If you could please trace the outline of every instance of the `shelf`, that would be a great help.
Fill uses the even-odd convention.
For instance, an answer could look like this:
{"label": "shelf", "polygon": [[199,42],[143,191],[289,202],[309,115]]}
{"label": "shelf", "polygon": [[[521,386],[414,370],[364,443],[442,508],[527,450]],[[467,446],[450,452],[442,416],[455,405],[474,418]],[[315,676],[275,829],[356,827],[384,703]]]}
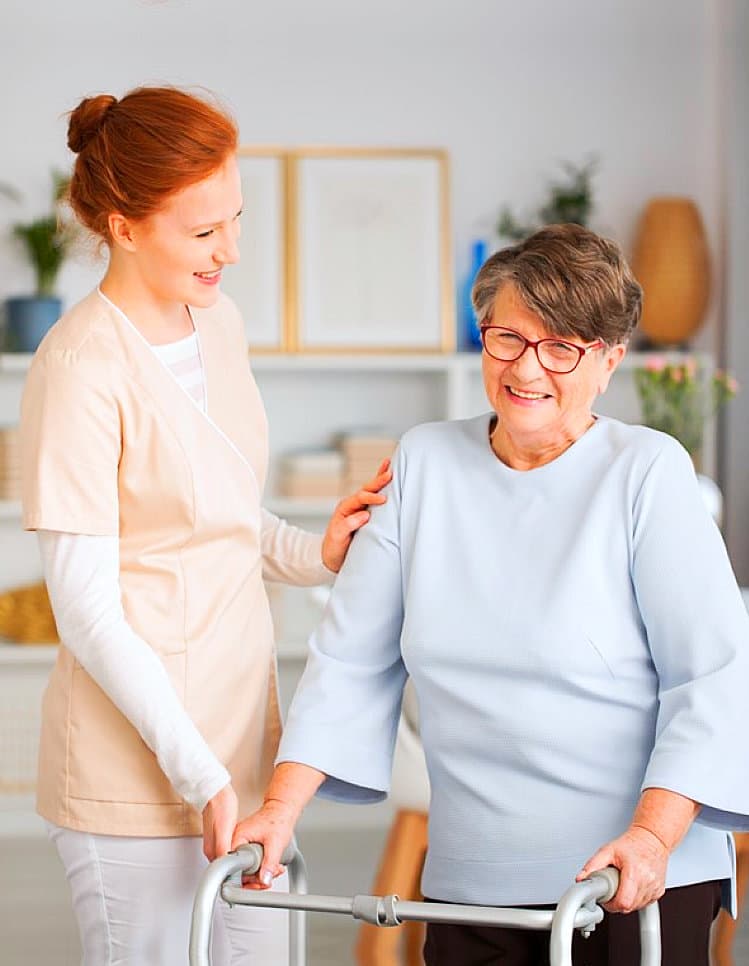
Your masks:
{"label": "shelf", "polygon": [[50,643],[46,644],[19,644],[0,639],[0,667],[10,665],[52,665],[56,659],[58,651],[58,645]]}
{"label": "shelf", "polygon": [[[271,512],[283,518],[290,517],[329,518],[337,504],[338,499],[295,499],[279,497],[269,497],[263,501],[263,506]],[[22,507],[21,501],[0,500],[0,522],[7,521],[21,521]]]}
{"label": "shelf", "polygon": [[329,518],[337,504],[338,499],[296,499],[280,497],[268,497],[263,500],[263,505],[266,509],[280,517],[312,517]]}
{"label": "shelf", "polygon": [[20,500],[0,500],[0,521],[15,520],[20,520],[22,511],[22,505]]}
{"label": "shelf", "polygon": [[[256,372],[323,371],[391,371],[418,372],[479,371],[481,367],[481,353],[477,351],[463,351],[455,353],[411,354],[407,353],[369,354],[327,354],[283,353],[250,355],[251,365]],[[632,350],[625,357],[621,365],[622,370],[634,368],[655,357],[662,357],[668,360],[679,360],[690,357],[704,364],[710,364],[711,353],[687,350],[640,351]],[[0,353],[0,373],[25,373],[28,369],[33,355],[20,353]]]}
{"label": "shelf", "polygon": [[25,373],[29,368],[33,354],[27,353],[0,353],[0,372],[5,373]]}
{"label": "shelf", "polygon": [[[15,666],[24,665],[52,665],[56,660],[59,646],[55,644],[22,644],[0,639],[0,667],[11,665]],[[276,646],[278,661],[305,661],[308,654],[307,640],[292,640],[286,641],[280,640]]]}

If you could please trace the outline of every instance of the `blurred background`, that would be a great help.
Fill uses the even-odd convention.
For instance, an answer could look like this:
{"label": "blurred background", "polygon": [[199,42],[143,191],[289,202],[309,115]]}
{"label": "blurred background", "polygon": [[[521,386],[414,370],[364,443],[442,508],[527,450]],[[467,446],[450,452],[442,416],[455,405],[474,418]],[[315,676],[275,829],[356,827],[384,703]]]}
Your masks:
{"label": "blurred background", "polygon": [[[0,50],[5,81],[0,87],[0,302],[35,293],[34,265],[14,227],[50,214],[53,173],[69,173],[72,159],[66,147],[66,115],[84,96],[104,91],[120,95],[136,85],[166,83],[207,89],[218,96],[238,120],[243,146],[442,149],[448,161],[446,282],[450,296],[442,321],[451,329],[443,352],[262,353],[253,362],[269,416],[274,465],[268,504],[306,526],[320,529],[333,495],[304,485],[304,466],[292,458],[308,449],[342,454],[343,463],[328,460],[326,471],[347,473],[356,457],[372,460],[414,422],[469,414],[484,407],[465,298],[478,245],[484,254],[511,240],[508,214],[521,226],[541,223],[546,206],[582,186],[588,226],[619,241],[654,286],[650,304],[671,304],[692,320],[675,333],[652,320],[599,410],[636,422],[643,416],[633,373],[666,359],[677,365],[694,358],[706,386],[716,370],[727,370],[741,383],[749,381],[749,204],[745,183],[749,160],[749,5],[745,0],[465,0],[384,0],[368,5],[342,0],[106,0],[68,0],[63,5],[0,0]],[[0,916],[11,963],[76,962],[77,951],[61,876],[50,859],[32,808],[36,702],[55,652],[49,641],[33,649],[7,643],[0,651],[0,855],[13,871],[0,887]],[[716,415],[706,403],[698,468],[718,488],[720,521],[740,584],[749,586],[749,394],[746,386]],[[313,857],[312,885],[332,889],[368,891],[395,806],[366,809],[314,806],[304,825]],[[41,577],[34,539],[20,532],[14,430],[28,360],[7,335],[0,358],[0,514],[0,593],[26,587]],[[303,666],[305,639],[323,603],[316,595],[272,591],[285,702]],[[94,287],[103,270],[95,249],[79,241],[66,254],[52,289],[67,307]],[[673,197],[688,205],[685,237],[669,222],[654,241],[643,237],[652,200]],[[322,934],[316,938],[318,962],[336,962]],[[679,301],[698,273],[701,281],[690,306]],[[40,915],[54,926],[49,936],[33,935]],[[37,892],[39,862],[45,862],[45,888]],[[347,932],[341,962],[353,961]],[[42,944],[55,937],[56,957]],[[283,466],[294,484],[282,486]]]}

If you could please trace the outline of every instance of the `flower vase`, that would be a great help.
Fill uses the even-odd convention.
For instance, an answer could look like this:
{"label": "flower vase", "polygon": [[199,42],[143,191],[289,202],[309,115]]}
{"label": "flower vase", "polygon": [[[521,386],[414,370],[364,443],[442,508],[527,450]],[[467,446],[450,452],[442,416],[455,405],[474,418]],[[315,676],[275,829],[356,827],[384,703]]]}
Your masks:
{"label": "flower vase", "polygon": [[704,474],[697,472],[697,480],[701,497],[705,505],[716,524],[720,528],[722,524],[723,506],[723,500],[722,491],[714,480]]}
{"label": "flower vase", "polygon": [[478,323],[471,300],[471,292],[477,274],[487,257],[487,243],[482,240],[475,240],[471,247],[471,260],[470,269],[461,289],[460,298],[460,315],[463,329],[464,343],[469,348],[482,349],[481,336]]}

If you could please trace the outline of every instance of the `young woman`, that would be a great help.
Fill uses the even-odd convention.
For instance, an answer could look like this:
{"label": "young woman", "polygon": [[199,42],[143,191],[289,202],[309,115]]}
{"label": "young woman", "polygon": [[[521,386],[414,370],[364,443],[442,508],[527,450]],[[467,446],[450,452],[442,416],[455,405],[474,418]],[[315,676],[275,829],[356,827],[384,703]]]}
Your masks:
{"label": "young woman", "polygon": [[[219,292],[223,267],[237,261],[242,187],[235,158],[238,129],[221,108],[175,88],[139,88],[119,100],[105,94],[83,100],[70,116],[68,143],[77,156],[69,197],[76,215],[109,249],[109,265],[99,287],[58,321],[33,359],[22,406],[24,526],[38,531],[48,586],[62,643],[44,700],[38,805],[66,867],[87,964],[134,963],[185,964],[194,887],[206,861],[228,850],[237,815],[257,807],[270,774],[280,732],[271,619],[262,578],[310,586],[328,580],[340,568],[354,532],[368,520],[367,505],[384,502],[378,491],[391,478],[386,464],[368,487],[338,504],[323,538],[291,527],[260,507],[268,460],[266,415],[249,368],[241,320],[233,303]],[[280,913],[235,917],[225,908],[215,928],[215,963],[284,963],[286,918]]]}

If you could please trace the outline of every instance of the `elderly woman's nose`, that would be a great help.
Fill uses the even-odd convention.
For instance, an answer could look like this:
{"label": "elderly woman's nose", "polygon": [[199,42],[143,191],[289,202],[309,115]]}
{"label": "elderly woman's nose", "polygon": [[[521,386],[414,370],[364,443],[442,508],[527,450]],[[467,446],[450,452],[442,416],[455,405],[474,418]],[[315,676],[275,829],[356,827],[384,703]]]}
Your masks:
{"label": "elderly woman's nose", "polygon": [[543,375],[545,371],[540,364],[537,354],[533,347],[529,345],[518,359],[511,364],[511,368],[514,373],[526,379],[534,378],[539,375]]}

